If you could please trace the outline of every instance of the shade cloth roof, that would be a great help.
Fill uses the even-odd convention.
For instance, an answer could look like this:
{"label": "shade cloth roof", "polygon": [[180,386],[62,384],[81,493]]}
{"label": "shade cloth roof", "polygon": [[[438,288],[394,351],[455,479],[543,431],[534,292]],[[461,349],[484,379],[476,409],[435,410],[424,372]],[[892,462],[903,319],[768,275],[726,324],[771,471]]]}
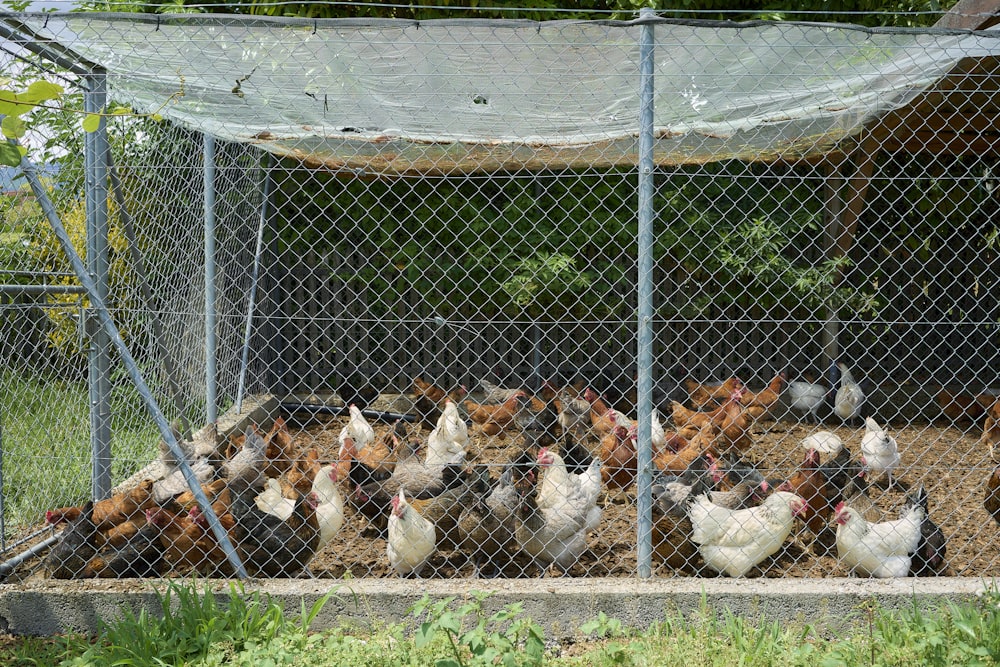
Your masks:
{"label": "shade cloth roof", "polygon": [[[424,21],[339,19],[319,20],[267,19],[220,15],[170,15],[60,13],[20,15],[20,26],[107,70],[109,95],[117,101],[225,140],[255,144],[276,154],[296,157],[311,165],[389,173],[441,173],[621,165],[636,164],[639,108],[639,26],[636,22],[463,20]],[[964,58],[1000,55],[997,32],[879,29],[834,24],[782,23],[679,22],[654,19],[654,161],[662,166],[727,159],[796,159],[823,152],[884,112],[902,107]]]}

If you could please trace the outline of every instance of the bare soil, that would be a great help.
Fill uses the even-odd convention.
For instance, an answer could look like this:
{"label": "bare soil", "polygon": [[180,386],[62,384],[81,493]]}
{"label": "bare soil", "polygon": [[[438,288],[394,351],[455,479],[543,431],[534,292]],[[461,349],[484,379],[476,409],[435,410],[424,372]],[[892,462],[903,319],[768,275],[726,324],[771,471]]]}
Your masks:
{"label": "bare soil", "polygon": [[[995,576],[1000,573],[1000,544],[997,539],[998,525],[983,507],[985,485],[994,467],[986,450],[979,442],[980,430],[971,424],[966,431],[955,425],[911,424],[887,429],[898,441],[904,462],[896,475],[903,483],[887,489],[884,480],[874,480],[869,491],[874,501],[894,518],[905,498],[906,488],[921,484],[929,491],[931,517],[940,527],[948,539],[946,567],[939,574],[949,576]],[[633,577],[637,572],[635,491],[624,495],[610,494],[604,498],[604,516],[600,527],[590,538],[589,551],[571,571],[572,576]],[[822,428],[837,433],[856,456],[864,427],[814,425],[781,421],[760,423],[755,427],[753,447],[745,457],[757,465],[766,477],[784,479],[791,475],[805,453],[798,443],[808,434]],[[383,541],[366,528],[364,517],[351,515],[338,537],[312,561],[314,575],[338,577],[349,571],[352,576],[391,576]],[[832,554],[817,555],[812,548],[812,537],[804,529],[786,543],[786,548],[764,563],[755,575],[769,577],[812,577],[845,576],[849,574]],[[475,435],[470,459],[499,465],[511,460],[521,447],[520,437],[502,439]],[[304,424],[296,439],[301,443],[315,445],[332,457],[336,452],[336,438],[344,419],[334,418],[329,421]],[[444,551],[432,560],[434,577],[470,576],[472,568],[460,554]],[[526,562],[518,560],[504,568],[504,576],[533,576]],[[654,574],[661,577],[691,576],[691,572],[656,564]]]}

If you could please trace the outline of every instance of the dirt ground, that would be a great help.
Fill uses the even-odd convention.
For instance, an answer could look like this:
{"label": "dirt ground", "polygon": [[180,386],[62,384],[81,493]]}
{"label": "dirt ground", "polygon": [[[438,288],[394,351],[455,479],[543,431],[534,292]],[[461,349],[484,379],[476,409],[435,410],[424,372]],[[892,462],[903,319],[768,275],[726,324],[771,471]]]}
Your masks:
{"label": "dirt ground", "polygon": [[[887,428],[899,444],[903,462],[898,474],[905,485],[923,484],[930,494],[930,515],[947,537],[946,567],[939,574],[951,576],[1000,576],[1000,546],[997,539],[998,525],[982,506],[986,482],[994,467],[985,448],[979,444],[980,428],[970,424],[966,430],[950,425],[911,423]],[[604,514],[599,528],[590,536],[588,551],[570,572],[571,576],[632,577],[637,575],[635,491],[625,495],[609,495],[602,499]],[[367,524],[367,520],[348,506],[346,523],[332,542],[316,555],[309,567],[313,576],[323,578],[395,576],[388,564],[385,542]],[[799,443],[808,434],[822,428],[836,432],[855,456],[858,452],[863,426],[812,425],[787,421],[763,421],[754,426],[753,445],[745,458],[757,465],[768,479],[787,479],[805,454]],[[804,529],[785,542],[785,548],[752,572],[750,576],[779,577],[823,577],[848,575],[834,555],[817,555],[811,547],[811,537]],[[298,447],[317,447],[322,462],[335,459],[338,447],[337,437],[347,418],[300,414],[288,416]],[[474,434],[469,459],[497,465],[492,477],[498,477],[500,468],[521,450],[521,437],[498,438]],[[425,576],[444,578],[470,576],[473,568],[462,553],[439,550]],[[869,490],[874,501],[894,518],[906,494],[903,488],[887,488],[876,482]],[[501,565],[505,577],[535,576],[527,561],[519,557]],[[41,577],[38,558],[25,562],[5,583]],[[654,563],[655,577],[693,576],[692,572]],[[375,423],[377,433],[391,427]]]}
{"label": "dirt ground", "polygon": [[[983,507],[985,484],[994,467],[979,440],[980,428],[970,425],[967,432],[955,427],[913,423],[898,428],[890,426],[888,432],[897,439],[903,459],[898,475],[906,485],[924,484],[930,499],[930,516],[947,536],[946,566],[940,574],[964,576],[995,576],[1000,574],[1000,547],[997,524]],[[632,577],[637,573],[635,492],[625,497],[605,497],[603,522],[590,538],[589,551],[571,571],[574,576]],[[805,453],[798,444],[806,435],[821,428],[838,433],[852,452],[857,454],[864,428],[766,421],[755,426],[753,446],[746,458],[756,464],[768,478],[788,478]],[[384,541],[364,530],[364,517],[350,515],[339,536],[313,560],[312,571],[318,576],[340,577],[349,571],[352,576],[390,576]],[[762,565],[754,575],[769,577],[813,577],[844,576],[848,574],[833,555],[816,555],[810,547],[812,537],[804,530],[786,542],[786,548]],[[499,464],[509,461],[521,446],[520,438],[501,439],[479,435],[474,437],[470,455],[474,460]],[[302,425],[296,439],[331,453],[336,452],[336,438],[344,419],[334,418],[326,422],[313,421]],[[472,570],[461,555],[442,551],[432,561],[434,577],[469,576]],[[904,489],[874,481],[869,491],[874,501],[894,518],[905,497]],[[690,572],[656,564],[654,574],[660,577],[691,576]],[[526,563],[520,560],[506,567],[504,576],[525,576]]]}

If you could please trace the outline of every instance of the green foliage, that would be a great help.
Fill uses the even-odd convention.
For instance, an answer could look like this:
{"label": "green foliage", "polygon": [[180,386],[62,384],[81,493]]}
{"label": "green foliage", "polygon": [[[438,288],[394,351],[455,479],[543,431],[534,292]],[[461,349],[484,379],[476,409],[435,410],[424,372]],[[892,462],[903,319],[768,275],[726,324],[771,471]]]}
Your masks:
{"label": "green foliage", "polygon": [[523,259],[515,264],[513,277],[501,287],[510,295],[516,305],[526,309],[534,317],[553,316],[574,310],[574,305],[579,306],[583,304],[579,297],[580,293],[591,285],[592,276],[577,269],[575,258],[563,253],[540,253],[536,256]]}
{"label": "green foliage", "polygon": [[426,619],[419,626],[414,636],[414,644],[417,649],[427,646],[443,635],[447,640],[447,655],[434,661],[435,667],[463,667],[500,665],[510,667],[542,664],[544,652],[544,633],[539,625],[522,616],[524,607],[519,603],[512,603],[487,617],[482,604],[492,593],[472,592],[472,599],[453,609],[454,596],[435,602],[426,595],[410,610],[415,617],[426,613]]}
{"label": "green foliage", "polygon": [[157,618],[144,608],[137,614],[126,607],[120,620],[103,628],[96,641],[80,655],[62,663],[67,667],[77,665],[184,665],[207,656],[221,647],[224,654],[238,654],[259,645],[266,645],[283,634],[298,631],[305,632],[333,592],[323,597],[308,612],[304,608],[297,624],[286,619],[282,607],[257,591],[247,595],[241,583],[230,583],[227,603],[221,604],[207,587],[200,591],[194,583],[179,583],[170,581],[162,593],[157,592],[162,616]]}
{"label": "green foliage", "polygon": [[[133,339],[133,330],[142,324],[136,319],[138,293],[137,280],[132,264],[127,238],[119,225],[114,223],[117,206],[109,199],[109,219],[113,222],[109,225],[108,242],[109,282],[109,308],[120,309],[116,323],[123,338],[127,341]],[[45,312],[51,323],[48,336],[51,347],[66,359],[69,365],[82,369],[87,343],[80,330],[80,309],[89,308],[89,298],[71,294],[60,294],[48,296],[49,305],[66,307],[58,308],[47,308]],[[43,219],[33,228],[30,238],[30,249],[36,266],[45,271],[70,275],[56,279],[55,284],[79,285],[62,247],[47,221]],[[76,252],[86,261],[87,255],[85,208],[81,201],[62,214],[61,220]]]}

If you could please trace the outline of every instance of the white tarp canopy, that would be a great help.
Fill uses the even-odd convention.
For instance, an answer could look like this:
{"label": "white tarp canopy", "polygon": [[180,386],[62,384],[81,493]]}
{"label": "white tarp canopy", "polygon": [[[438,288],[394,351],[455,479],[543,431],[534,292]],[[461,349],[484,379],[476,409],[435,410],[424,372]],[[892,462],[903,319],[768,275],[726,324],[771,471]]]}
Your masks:
{"label": "white tarp canopy", "polygon": [[[436,21],[263,19],[222,15],[60,14],[19,15],[22,28],[60,44],[107,71],[109,93],[113,100],[225,140],[253,143],[281,155],[293,155],[311,164],[394,172],[439,172],[635,164],[638,127],[640,26],[629,22],[440,20]],[[965,58],[1000,54],[1000,42],[992,32],[877,30],[834,24],[682,22],[655,21],[654,86],[655,161],[664,165],[732,158],[767,159],[800,157],[825,150],[881,113],[903,105]]]}

